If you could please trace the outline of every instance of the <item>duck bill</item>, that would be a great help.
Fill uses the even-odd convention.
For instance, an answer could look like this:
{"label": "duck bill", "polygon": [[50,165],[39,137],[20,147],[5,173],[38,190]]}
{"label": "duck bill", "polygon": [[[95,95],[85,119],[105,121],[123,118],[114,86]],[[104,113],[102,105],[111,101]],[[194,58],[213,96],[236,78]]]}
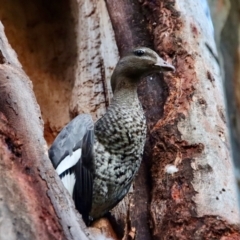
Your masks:
{"label": "duck bill", "polygon": [[157,63],[154,65],[159,68],[160,71],[173,71],[173,72],[175,71],[175,67],[165,61],[161,58],[160,57],[157,59]]}

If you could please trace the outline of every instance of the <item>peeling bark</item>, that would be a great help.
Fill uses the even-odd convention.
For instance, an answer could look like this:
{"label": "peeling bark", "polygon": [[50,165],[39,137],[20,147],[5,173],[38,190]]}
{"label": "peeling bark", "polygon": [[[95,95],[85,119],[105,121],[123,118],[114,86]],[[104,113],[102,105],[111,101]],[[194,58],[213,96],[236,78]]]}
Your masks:
{"label": "peeling bark", "polygon": [[96,121],[105,111],[112,96],[109,78],[118,59],[126,50],[136,46],[147,46],[153,48],[165,59],[176,67],[176,73],[159,74],[145,79],[139,87],[138,93],[147,117],[148,129],[148,140],[146,144],[143,162],[130,193],[111,213],[116,224],[112,226],[120,239],[190,239],[234,239],[240,238],[239,229],[239,214],[237,208],[227,130],[219,63],[210,21],[200,0],[194,1],[169,0],[147,1],[112,0],[68,1],[62,0],[55,4],[45,0],[32,3],[17,1],[14,10],[21,9],[15,20],[8,9],[12,7],[9,1],[0,1],[0,14],[6,27],[7,37],[17,53],[25,71],[33,82],[34,89],[43,117],[41,115],[33,93],[31,83],[23,71],[14,53],[8,44],[1,30],[0,55],[0,109],[2,113],[0,119],[0,169],[5,171],[0,184],[0,208],[5,220],[0,229],[10,228],[8,239],[17,238],[23,223],[26,228],[24,237],[28,239],[87,239],[88,233],[68,194],[57,177],[46,154],[47,146],[42,135],[43,130],[42,117],[45,123],[45,136],[49,144],[67,121],[81,112],[90,113]]}
{"label": "peeling bark", "polygon": [[[167,232],[168,236],[173,236],[174,229],[183,232],[178,235],[182,238],[190,234],[194,239],[205,238],[210,234],[211,238],[224,236],[228,231],[224,233],[215,233],[215,227],[224,221],[231,229],[231,224],[239,224],[239,214],[236,204],[235,184],[233,177],[229,143],[226,123],[222,118],[224,110],[224,101],[219,63],[216,59],[216,51],[211,24],[206,24],[209,20],[200,1],[193,2],[195,3],[176,1],[175,5],[163,2],[159,20],[163,25],[170,26],[163,34],[161,27],[154,29],[155,43],[159,50],[173,56],[174,64],[177,69],[174,79],[168,79],[170,95],[164,107],[165,115],[152,130],[153,137],[158,140],[160,144],[156,144],[153,155],[155,164],[152,169],[153,174],[153,200],[150,208],[156,208],[152,212],[152,217],[162,215],[162,220],[152,221],[156,227],[155,233],[158,237],[163,234],[165,227],[164,221],[178,223],[174,228],[173,224]],[[192,226],[193,231],[188,232],[187,228],[192,225],[192,219],[201,222],[204,217],[204,221],[210,218],[214,219],[208,232],[199,232]],[[179,171],[173,175],[166,174],[165,167],[167,163],[175,165]],[[169,217],[169,210],[170,205],[172,210]],[[166,39],[166,35],[170,37]]]}
{"label": "peeling bark", "polygon": [[[213,37],[213,32],[204,8],[200,1],[191,2],[173,1],[164,1],[150,2],[141,3],[142,21],[145,25],[153,39],[154,48],[167,60],[172,62],[177,69],[174,76],[167,75],[166,80],[168,88],[168,93],[165,105],[163,116],[158,115],[158,121],[151,125],[148,113],[147,118],[149,122],[150,134],[149,142],[146,147],[147,157],[152,157],[151,162],[152,193],[150,206],[151,218],[151,228],[156,239],[188,239],[188,235],[196,239],[220,238],[231,234],[240,236],[236,227],[239,223],[239,216],[236,197],[226,122],[222,85],[218,58]],[[124,12],[114,16],[114,11],[130,11],[138,2],[134,1],[133,5],[126,1],[120,3],[116,1],[107,1],[109,10],[116,36],[119,49],[124,49],[123,45],[127,42],[130,46],[144,40],[140,40],[133,34],[137,31],[131,23],[133,22],[130,17],[124,18]],[[121,34],[121,25],[132,32],[126,35],[135,39],[124,39]],[[177,167],[177,172],[173,174],[167,173],[168,165]],[[144,106],[148,98],[140,93],[140,97]],[[137,235],[137,239],[145,239],[141,235]],[[139,89],[147,89],[146,85]],[[157,101],[153,97],[151,102]],[[136,183],[141,176],[137,176]],[[201,231],[201,226],[206,230]]]}

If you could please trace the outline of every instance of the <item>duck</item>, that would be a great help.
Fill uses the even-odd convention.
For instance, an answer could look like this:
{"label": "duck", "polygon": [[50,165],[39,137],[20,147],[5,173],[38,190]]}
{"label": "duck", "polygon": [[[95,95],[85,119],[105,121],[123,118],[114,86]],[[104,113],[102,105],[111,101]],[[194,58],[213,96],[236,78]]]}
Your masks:
{"label": "duck", "polygon": [[127,52],[118,62],[111,77],[111,85],[113,93],[113,97],[109,106],[105,114],[94,123],[90,114],[79,114],[64,127],[58,135],[49,149],[49,157],[53,165],[63,184],[73,198],[76,208],[82,215],[84,221],[88,226],[90,222],[103,216],[118,204],[128,192],[141,164],[146,138],[146,121],[143,109],[139,100],[137,92],[137,87],[143,78],[157,72],[174,71],[175,69],[172,65],[163,60],[156,52],[149,48],[145,47],[138,47]]}

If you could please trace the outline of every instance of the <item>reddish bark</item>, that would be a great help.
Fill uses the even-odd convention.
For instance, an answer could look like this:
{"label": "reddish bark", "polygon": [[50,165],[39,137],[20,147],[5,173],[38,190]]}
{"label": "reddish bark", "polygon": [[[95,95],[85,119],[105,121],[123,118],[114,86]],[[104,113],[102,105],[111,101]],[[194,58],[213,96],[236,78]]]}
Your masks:
{"label": "reddish bark", "polygon": [[[38,170],[33,166],[32,162],[28,161],[24,152],[24,145],[26,146],[17,136],[14,130],[10,126],[7,120],[1,112],[0,114],[0,153],[1,159],[0,163],[1,173],[0,190],[1,200],[1,211],[4,213],[2,217],[5,224],[1,224],[0,239],[6,239],[24,238],[27,239],[63,239],[64,234],[54,211],[54,209],[46,194],[44,195],[46,184],[39,184],[42,180],[38,173]],[[10,234],[8,235],[5,227],[10,228]]]}
{"label": "reddish bark", "polygon": [[[193,18],[183,22],[184,14],[176,9],[184,2],[171,0],[145,1],[130,1],[106,0],[120,54],[135,46],[148,46],[154,48],[163,58],[172,63],[177,69],[174,74],[156,75],[151,79],[145,79],[139,88],[139,95],[147,117],[149,132],[143,163],[134,184],[134,190],[127,202],[129,209],[125,206],[119,214],[125,229],[125,238],[148,239],[189,239],[189,235],[194,239],[240,239],[238,228],[228,220],[233,216],[233,222],[236,223],[235,215],[231,213],[232,205],[227,206],[225,199],[232,196],[233,192],[222,184],[221,180],[214,191],[215,196],[210,204],[225,206],[226,213],[216,214],[217,210],[203,214],[198,197],[204,202],[204,189],[197,190],[196,175],[202,176],[206,188],[216,183],[215,168],[214,164],[197,162],[210,147],[220,153],[229,152],[223,101],[217,95],[221,95],[219,81],[216,77],[215,65],[208,64],[199,78],[198,64],[209,59],[199,58],[209,51],[214,62],[219,63],[213,48],[200,38],[205,34]],[[0,48],[0,110],[6,117],[1,116],[0,133],[2,143],[0,150],[3,154],[0,165],[6,175],[0,185],[4,198],[4,214],[14,224],[14,215],[17,219],[13,234],[17,233],[22,226],[20,221],[25,215],[26,237],[34,239],[66,238],[77,239],[81,236],[80,226],[84,229],[82,223],[74,209],[70,197],[63,188],[46,155],[46,144],[42,136],[42,125],[40,113],[33,94],[31,84],[6,42]],[[106,81],[111,73],[106,74],[104,67],[112,68],[111,61],[104,63],[104,59],[107,49],[110,56],[115,58],[117,54],[111,54],[113,45],[101,41],[107,30],[102,28],[108,20],[101,22],[105,13],[103,2],[93,0],[88,2],[80,1],[74,3],[74,19],[77,23],[76,31],[81,40],[78,47],[72,33],[75,26],[70,29],[71,17],[64,15],[60,25],[56,18],[62,15],[60,10],[54,17],[55,29],[65,29],[71,36],[65,41],[55,39],[59,48],[66,43],[71,45],[70,53],[71,61],[66,60],[67,52],[55,62],[47,48],[42,53],[39,47],[34,48],[34,40],[30,45],[36,50],[40,50],[40,55],[34,55],[37,63],[40,56],[47,62],[42,61],[44,69],[51,62],[57,64],[50,67],[49,83],[54,79],[57,86],[61,81],[55,79],[62,73],[70,79],[70,85],[66,84],[67,98],[63,101],[68,110],[72,84],[74,80],[75,95],[70,108],[74,115],[88,108],[96,118],[100,116],[109,100],[110,92]],[[188,140],[183,130],[191,134],[202,128],[208,130],[207,134],[216,139],[217,145],[200,138]],[[30,75],[38,82],[35,72],[38,67],[31,64],[32,51],[28,49],[29,53],[21,55]],[[50,142],[61,126],[56,128],[48,120],[47,115],[56,117],[48,105],[45,131],[49,134],[48,138]],[[187,120],[192,118],[191,110],[197,107],[200,120],[203,115],[206,120],[197,126],[186,125]],[[230,157],[215,159],[216,168],[220,163],[229,170],[231,166]],[[220,102],[212,112],[210,95]],[[170,175],[166,170],[168,165],[174,165],[178,171]],[[216,128],[212,129],[210,114],[215,117],[217,124]],[[70,67],[71,76],[62,72],[63,66]],[[41,90],[36,90],[43,108],[46,103],[42,100]],[[27,32],[36,25],[27,21]],[[11,193],[7,192],[14,184],[17,194]],[[189,29],[189,39],[180,34]],[[51,37],[45,42],[45,46],[52,46]],[[39,89],[45,86],[43,73],[40,77],[43,82]],[[66,2],[61,2],[60,6],[70,8]],[[207,48],[200,52],[199,45],[203,45]],[[84,106],[80,105],[83,100],[90,103]],[[69,112],[65,111],[64,122],[68,117]],[[63,96],[62,86],[57,95]],[[38,18],[45,14],[39,0],[42,11]],[[50,4],[50,13],[55,5]],[[96,71],[91,79],[93,67]],[[84,19],[89,25],[83,26]],[[22,50],[20,44],[18,50],[20,54]],[[75,50],[79,56],[75,60]],[[81,95],[80,102],[76,97]],[[10,197],[13,202],[7,202]],[[63,105],[58,102],[60,109]],[[18,32],[18,27],[13,30]],[[207,203],[206,209],[210,209]],[[15,209],[19,209],[17,215]],[[10,211],[12,205],[14,210]],[[209,155],[208,151],[205,158]]]}
{"label": "reddish bark", "polygon": [[[194,189],[192,183],[194,179],[194,171],[193,167],[194,159],[202,155],[206,146],[199,140],[193,144],[182,138],[182,134],[179,130],[179,123],[189,117],[194,94],[199,80],[197,76],[196,61],[195,57],[187,49],[187,43],[177,34],[185,29],[180,13],[175,9],[175,1],[143,1],[145,2],[135,1],[131,4],[127,1],[107,1],[107,4],[115,32],[117,43],[121,54],[125,48],[148,42],[145,38],[147,34],[153,41],[154,48],[168,61],[173,63],[177,70],[173,75],[167,75],[164,79],[168,85],[161,83],[163,90],[158,92],[162,101],[159,101],[153,93],[150,98],[146,93],[157,87],[157,82],[151,82],[152,89],[149,91],[149,84],[144,83],[140,87],[140,98],[144,107],[148,106],[147,117],[150,132],[149,140],[146,146],[145,161],[151,162],[151,183],[152,189],[150,209],[151,215],[150,228],[155,239],[189,239],[189,235],[196,239],[209,239],[232,235],[239,236],[239,230],[221,217],[212,215],[198,216],[198,211],[194,199],[197,193]],[[146,234],[149,230],[147,226],[138,224],[131,221],[132,226],[136,225],[137,239],[148,239]],[[138,217],[138,222],[146,222],[147,211],[144,217],[138,213],[145,209],[138,199],[134,207],[133,215]],[[200,175],[208,174],[213,171],[212,166],[207,164],[197,166]],[[208,100],[200,97],[197,101],[199,107],[205,115],[208,107]],[[202,33],[194,23],[189,23],[192,34],[196,41]],[[165,171],[168,164],[178,165],[178,172],[171,175]],[[223,108],[219,106],[215,114],[226,124]],[[143,185],[139,184],[145,176],[140,173],[135,182],[134,187],[144,189]],[[209,68],[205,75],[215,89],[215,80]],[[157,119],[152,120],[153,112],[149,109],[158,103],[159,114],[155,114]],[[138,26],[134,26],[134,9],[138,9]],[[148,29],[148,33],[137,35],[139,25],[144,29]],[[127,30],[128,34],[123,36],[121,25]],[[225,188],[220,186],[220,195],[225,193]],[[219,130],[217,134],[225,136],[224,130]],[[220,197],[216,196],[216,200],[220,202]],[[193,132],[196,128],[187,130]],[[208,131],[212,131],[210,125]]]}

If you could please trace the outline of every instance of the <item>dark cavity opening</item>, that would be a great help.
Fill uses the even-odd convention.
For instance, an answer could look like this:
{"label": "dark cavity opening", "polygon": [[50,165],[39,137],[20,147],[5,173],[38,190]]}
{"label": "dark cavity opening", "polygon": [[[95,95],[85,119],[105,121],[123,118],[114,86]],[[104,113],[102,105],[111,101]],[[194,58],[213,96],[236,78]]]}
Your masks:
{"label": "dark cavity opening", "polygon": [[0,17],[5,29],[8,40],[12,47],[16,52],[25,72],[30,78],[33,83],[34,90],[38,103],[40,106],[45,126],[44,134],[48,143],[52,142],[56,135],[66,123],[70,121],[69,112],[69,104],[74,77],[74,64],[76,60],[76,55],[77,51],[74,27],[74,20],[71,14],[70,0],[60,0],[56,1],[42,0],[17,0],[13,1],[5,0],[0,0]]}

